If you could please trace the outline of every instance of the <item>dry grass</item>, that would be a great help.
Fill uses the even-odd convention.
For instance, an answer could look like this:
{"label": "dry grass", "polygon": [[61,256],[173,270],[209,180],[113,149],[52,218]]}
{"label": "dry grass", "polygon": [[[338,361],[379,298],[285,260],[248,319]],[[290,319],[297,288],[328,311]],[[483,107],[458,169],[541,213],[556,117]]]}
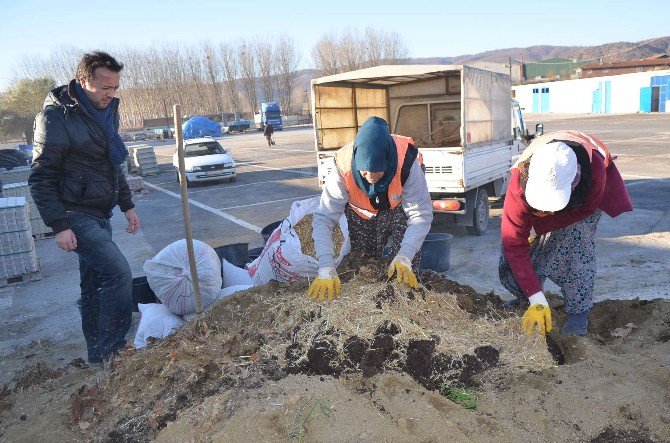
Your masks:
{"label": "dry grass", "polygon": [[[312,222],[313,216],[312,214],[308,214],[297,223],[294,228],[299,238],[303,255],[304,254],[315,258],[315,250],[312,235]],[[344,242],[344,237],[338,223],[333,232],[333,238],[335,257],[339,256],[341,247]]]}
{"label": "dry grass", "polygon": [[[269,309],[279,315],[283,312],[294,312],[288,322],[291,329],[301,326],[292,339],[300,343],[310,343],[328,331],[338,331],[338,349],[342,351],[344,341],[354,335],[366,339],[373,339],[378,327],[386,321],[399,326],[401,332],[394,337],[398,342],[435,337],[439,338],[436,351],[455,356],[473,353],[474,349],[481,346],[490,345],[499,350],[501,362],[510,368],[538,370],[554,366],[554,362],[548,351],[544,337],[537,335],[527,337],[521,331],[519,318],[474,317],[459,307],[456,296],[451,294],[441,294],[429,291],[411,291],[394,283],[390,285],[395,295],[392,302],[382,302],[381,310],[376,307],[376,295],[387,287],[385,283],[367,283],[356,279],[342,285],[342,294],[331,302],[315,303],[301,292],[291,297],[282,297]],[[283,354],[280,343],[269,343],[260,350],[266,356]],[[304,321],[316,316],[316,321]]]}

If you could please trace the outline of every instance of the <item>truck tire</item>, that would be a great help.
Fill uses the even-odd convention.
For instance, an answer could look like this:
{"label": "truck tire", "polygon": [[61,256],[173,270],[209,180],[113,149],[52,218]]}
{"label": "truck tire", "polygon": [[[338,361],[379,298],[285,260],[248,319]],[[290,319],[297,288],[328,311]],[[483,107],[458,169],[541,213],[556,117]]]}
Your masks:
{"label": "truck tire", "polygon": [[486,231],[488,227],[489,217],[489,209],[488,194],[484,188],[480,188],[478,191],[473,214],[473,226],[466,226],[467,232],[471,235],[483,235]]}

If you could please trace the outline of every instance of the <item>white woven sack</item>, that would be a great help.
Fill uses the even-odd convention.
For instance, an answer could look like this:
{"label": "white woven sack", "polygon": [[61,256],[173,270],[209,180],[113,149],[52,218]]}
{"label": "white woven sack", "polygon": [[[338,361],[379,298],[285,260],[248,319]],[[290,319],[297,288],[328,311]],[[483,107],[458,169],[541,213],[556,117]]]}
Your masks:
{"label": "white woven sack", "polygon": [[[313,279],[318,273],[318,261],[313,257],[303,254],[299,238],[294,229],[295,225],[307,215],[315,212],[319,205],[320,197],[315,197],[308,199],[294,202],[291,207],[290,214],[272,233],[259,257],[247,267],[255,285],[264,284],[273,279],[282,282],[294,282],[302,280],[308,277]],[[346,217],[344,213],[338,222],[344,237],[344,241],[339,254],[334,260],[337,266],[350,251],[350,242]]]}
{"label": "white woven sack", "polygon": [[225,259],[222,260],[223,288],[240,285],[252,285],[253,283],[252,278],[251,278],[247,269],[237,267],[229,262]]}
{"label": "white woven sack", "polygon": [[138,304],[138,309],[141,315],[139,326],[134,341],[134,347],[138,349],[147,346],[147,338],[152,337],[157,339],[161,339],[171,334],[177,329],[181,328],[185,322],[178,316],[168,310],[163,304],[156,303],[150,304]]}
{"label": "white woven sack", "polygon": [[[195,300],[190,271],[186,242],[183,238],[167,246],[152,259],[146,261],[143,268],[146,273],[148,282],[151,288],[164,305],[172,312],[179,315],[195,313]],[[222,286],[221,263],[214,249],[205,243],[197,240],[193,240],[194,253],[203,309],[205,309],[217,299]]]}

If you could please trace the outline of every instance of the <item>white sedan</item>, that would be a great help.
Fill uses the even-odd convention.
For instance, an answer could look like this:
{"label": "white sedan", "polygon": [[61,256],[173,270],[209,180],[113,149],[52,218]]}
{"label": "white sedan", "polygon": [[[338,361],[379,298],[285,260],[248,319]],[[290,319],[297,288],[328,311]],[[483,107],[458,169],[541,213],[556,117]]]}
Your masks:
{"label": "white sedan", "polygon": [[[226,179],[231,182],[236,181],[236,166],[234,161],[223,147],[215,140],[210,137],[184,140],[185,166],[186,179],[187,184],[193,182],[209,181]],[[178,152],[173,153],[173,165],[177,174],[177,179],[179,179],[179,171]]]}

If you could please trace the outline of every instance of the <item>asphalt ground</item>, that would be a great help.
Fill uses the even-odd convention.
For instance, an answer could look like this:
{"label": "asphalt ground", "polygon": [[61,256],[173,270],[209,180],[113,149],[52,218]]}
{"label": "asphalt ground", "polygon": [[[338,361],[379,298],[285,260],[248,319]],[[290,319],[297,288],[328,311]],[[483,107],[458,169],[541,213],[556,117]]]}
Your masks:
{"label": "asphalt ground", "polygon": [[[321,194],[318,185],[313,131],[310,126],[275,132],[274,139],[277,145],[270,148],[261,132],[254,131],[216,138],[227,149],[237,164],[237,180],[231,183],[224,181],[196,183],[191,185],[188,190],[193,237],[206,242],[214,247],[234,243],[249,243],[251,247],[262,245],[261,229],[271,223],[286,217],[292,202]],[[150,194],[136,202],[146,239],[157,251],[171,242],[184,237],[183,220],[180,196],[180,189],[172,163],[172,157],[175,150],[175,141],[167,143],[146,142],[154,145],[160,171],[157,175],[144,177],[146,187],[150,190]]]}

